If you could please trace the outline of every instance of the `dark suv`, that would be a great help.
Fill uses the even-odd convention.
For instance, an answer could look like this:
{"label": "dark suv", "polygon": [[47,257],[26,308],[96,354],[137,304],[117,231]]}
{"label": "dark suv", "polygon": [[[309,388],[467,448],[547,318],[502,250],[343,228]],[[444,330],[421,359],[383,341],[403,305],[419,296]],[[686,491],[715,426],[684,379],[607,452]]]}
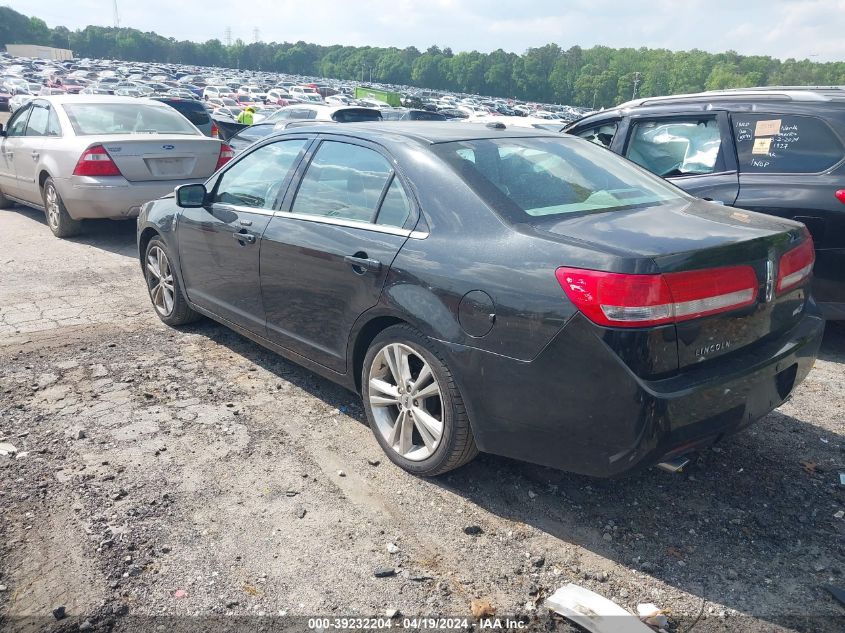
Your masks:
{"label": "dark suv", "polygon": [[828,319],[845,319],[845,87],[787,87],[733,90],[641,99],[580,119],[562,130],[602,145],[665,178],[695,196],[733,206],[797,220],[806,224],[815,242],[816,254],[814,293]]}

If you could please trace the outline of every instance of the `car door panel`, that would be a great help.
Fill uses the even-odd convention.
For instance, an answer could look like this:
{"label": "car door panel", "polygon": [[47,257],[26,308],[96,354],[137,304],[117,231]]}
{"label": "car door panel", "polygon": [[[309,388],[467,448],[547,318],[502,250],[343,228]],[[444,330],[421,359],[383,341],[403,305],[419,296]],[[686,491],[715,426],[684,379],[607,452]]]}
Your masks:
{"label": "car door panel", "polygon": [[279,201],[283,197],[292,174],[310,140],[305,137],[266,144],[236,160],[217,177],[204,208],[183,209],[179,217],[177,232],[181,267],[187,296],[191,302],[253,332],[263,335],[265,331],[265,317],[259,277],[259,256],[263,234]]}
{"label": "car door panel", "polygon": [[270,220],[271,213],[260,213],[252,209],[215,204],[209,208],[185,209],[180,216],[177,232],[183,276],[190,301],[238,325],[257,333],[263,332],[264,315],[261,303],[258,270],[261,234]]}
{"label": "car door panel", "polygon": [[20,137],[19,146],[14,158],[19,197],[27,202],[39,205],[43,204],[39,180],[39,169],[52,148],[56,148],[59,141],[60,132],[55,129],[59,124],[49,104],[42,100],[35,100],[33,104],[24,136]]}
{"label": "car door panel", "polygon": [[0,137],[0,189],[3,193],[15,197],[20,197],[18,181],[16,171],[16,156],[23,151],[21,147],[26,126],[31,109],[31,103],[23,107],[10,118],[6,136]]}
{"label": "car door panel", "polygon": [[[264,234],[261,256],[262,289],[267,317],[267,335],[269,339],[336,371],[344,372],[346,368],[346,346],[352,326],[359,315],[376,304],[391,264],[407,237],[405,233],[395,234],[380,232],[376,227],[329,224],[299,217],[280,214],[272,219]],[[357,266],[353,257],[363,260],[370,260],[369,267]]]}
{"label": "car door panel", "polygon": [[[383,213],[395,185],[407,191],[394,173],[389,159],[368,143],[329,138],[316,147],[297,175],[298,187],[291,187],[282,211],[272,219],[264,235],[261,254],[261,283],[267,317],[267,337],[272,341],[337,372],[345,372],[347,345],[353,324],[362,313],[377,303],[391,264],[410,234],[408,223],[412,222],[412,202],[406,193],[401,197],[408,213],[389,225],[375,223],[376,213]],[[357,157],[345,163],[344,151]],[[338,151],[335,161],[329,156]]]}

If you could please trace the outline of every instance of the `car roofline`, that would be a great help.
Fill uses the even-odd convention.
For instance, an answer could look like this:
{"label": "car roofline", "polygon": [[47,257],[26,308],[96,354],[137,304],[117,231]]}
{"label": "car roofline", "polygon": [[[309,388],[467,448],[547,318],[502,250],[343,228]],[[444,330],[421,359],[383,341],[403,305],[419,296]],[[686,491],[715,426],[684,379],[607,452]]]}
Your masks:
{"label": "car roofline", "polygon": [[612,110],[620,110],[631,109],[644,106],[683,101],[700,102],[724,99],[734,100],[739,99],[758,98],[777,99],[786,101],[805,102],[825,102],[845,100],[845,86],[776,86],[772,87],[759,87],[705,91],[703,92],[640,98],[617,105]]}

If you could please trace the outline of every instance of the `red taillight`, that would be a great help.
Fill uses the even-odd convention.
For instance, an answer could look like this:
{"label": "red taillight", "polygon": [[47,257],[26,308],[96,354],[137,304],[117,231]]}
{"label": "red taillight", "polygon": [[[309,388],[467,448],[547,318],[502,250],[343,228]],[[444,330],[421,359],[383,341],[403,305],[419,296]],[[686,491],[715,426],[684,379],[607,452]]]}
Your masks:
{"label": "red taillight", "polygon": [[216,123],[212,121],[211,130],[211,137],[214,138],[219,138],[219,128]]}
{"label": "red taillight", "polygon": [[841,189],[841,190],[836,191],[835,196],[839,201],[845,204],[845,189]]}
{"label": "red taillight", "polygon": [[82,155],[78,161],[72,175],[81,176],[120,176],[121,172],[106,150],[103,145],[96,145],[87,149]]}
{"label": "red taillight", "polygon": [[217,164],[216,169],[219,169],[232,159],[234,156],[234,150],[225,143],[221,144],[220,152]]}
{"label": "red taillight", "polygon": [[599,325],[621,327],[643,327],[687,320],[732,310],[753,304],[757,297],[758,281],[753,269],[749,265],[722,268],[651,275],[623,274],[563,267],[556,270],[556,277],[569,298],[584,315]]}
{"label": "red taillight", "polygon": [[784,254],[780,259],[778,270],[777,286],[777,292],[781,293],[791,289],[803,283],[811,274],[815,260],[814,243],[809,233],[805,232],[805,239],[800,245]]}

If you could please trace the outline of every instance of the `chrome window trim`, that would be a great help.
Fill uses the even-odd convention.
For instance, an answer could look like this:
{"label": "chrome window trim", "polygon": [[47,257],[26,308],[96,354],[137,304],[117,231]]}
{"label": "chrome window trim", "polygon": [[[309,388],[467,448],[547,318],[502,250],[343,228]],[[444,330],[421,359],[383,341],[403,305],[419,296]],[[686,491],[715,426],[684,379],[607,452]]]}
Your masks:
{"label": "chrome window trim", "polygon": [[261,207],[251,207],[239,205],[236,205],[225,203],[216,202],[211,204],[211,209],[231,210],[240,213],[250,213],[263,216],[272,217],[276,214],[274,210]]}
{"label": "chrome window trim", "polygon": [[424,239],[428,237],[428,233],[421,231],[417,231],[384,225],[378,225],[371,222],[367,222],[338,218],[289,212],[278,211],[274,214],[279,217],[334,226],[361,229],[379,233],[408,237],[415,239]]}

